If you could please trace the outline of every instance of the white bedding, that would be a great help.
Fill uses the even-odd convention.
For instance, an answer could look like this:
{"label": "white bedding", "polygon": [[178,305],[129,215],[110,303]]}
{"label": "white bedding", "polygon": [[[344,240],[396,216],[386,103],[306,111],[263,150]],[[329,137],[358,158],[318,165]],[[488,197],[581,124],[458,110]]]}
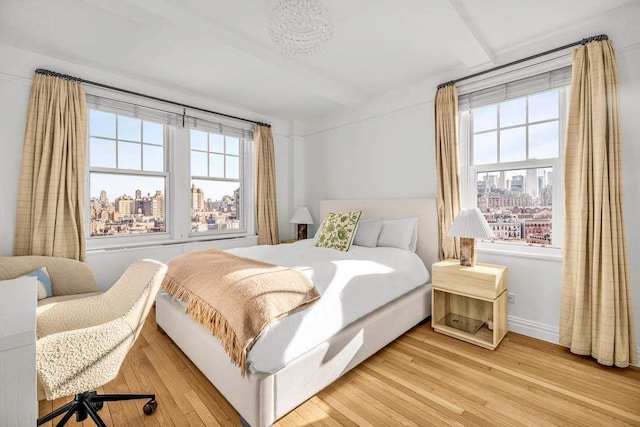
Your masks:
{"label": "white bedding", "polygon": [[314,240],[309,239],[290,244],[271,246],[257,246],[232,249],[227,252],[269,263],[298,269],[311,279],[321,295],[320,300],[308,308],[276,322],[266,328],[248,354],[247,364],[250,371],[272,373],[329,338],[349,324],[413,289],[429,282],[429,274],[422,261],[415,253],[405,250],[387,247],[368,248],[355,245],[347,252],[313,246]]}
{"label": "white bedding", "polygon": [[228,250],[232,253],[270,263],[298,269],[310,278],[322,296],[320,300],[307,309],[276,322],[265,330],[248,355],[248,367],[255,372],[273,372],[327,339],[352,322],[417,287],[429,282],[429,274],[420,259],[415,253],[400,249],[383,247],[373,248],[354,246],[347,252],[313,246],[313,238],[290,244],[271,246],[258,246]]}

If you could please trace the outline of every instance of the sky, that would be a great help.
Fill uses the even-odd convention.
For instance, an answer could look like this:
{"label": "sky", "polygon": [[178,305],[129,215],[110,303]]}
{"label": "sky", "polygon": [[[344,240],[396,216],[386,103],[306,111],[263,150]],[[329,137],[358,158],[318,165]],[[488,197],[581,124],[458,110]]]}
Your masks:
{"label": "sky", "polygon": [[[91,109],[90,114],[90,163],[91,167],[115,168],[157,172],[164,171],[163,124]],[[194,176],[224,177],[232,179],[240,179],[239,139],[197,130],[191,130],[192,156],[192,172]],[[92,172],[90,176],[90,197],[99,198],[101,191],[105,190],[110,201],[124,194],[135,198],[135,190],[141,190],[143,196],[152,195],[158,190],[166,194],[165,178],[136,175],[128,175]],[[214,181],[201,179],[191,181],[205,192],[205,199],[220,200],[226,195],[233,196],[233,191],[239,187],[239,182]]]}
{"label": "sky", "polygon": [[[526,143],[527,133],[527,117],[529,123],[558,119],[558,89],[533,95],[526,98],[520,98],[493,105],[473,109],[473,161],[474,165],[498,163],[498,136],[500,140],[500,163],[533,159],[556,158],[559,153],[559,125],[557,120],[543,123],[532,124],[528,125],[529,139],[529,151],[528,156]],[[515,126],[509,129],[500,130],[498,135],[498,119],[501,128]]]}
{"label": "sky", "polygon": [[[90,197],[99,198],[101,190],[105,190],[110,201],[116,200],[115,198],[125,194],[135,198],[135,191],[140,189],[143,196],[155,194],[156,190],[161,190],[162,194],[166,194],[165,186],[163,177],[127,176],[112,174],[97,173],[93,172],[90,176]],[[233,191],[241,186],[238,182],[220,182],[204,180],[191,180],[196,187],[201,188],[204,192],[205,199],[221,200],[224,195],[233,196]],[[184,191],[190,191],[189,187]]]}

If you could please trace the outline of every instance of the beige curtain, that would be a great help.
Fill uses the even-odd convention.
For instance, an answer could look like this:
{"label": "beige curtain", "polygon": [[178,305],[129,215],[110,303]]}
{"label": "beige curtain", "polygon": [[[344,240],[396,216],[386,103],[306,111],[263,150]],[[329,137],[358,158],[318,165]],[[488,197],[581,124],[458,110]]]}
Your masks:
{"label": "beige curtain", "polygon": [[25,133],[17,209],[14,249],[14,255],[38,255],[63,257],[83,261],[85,254],[85,242],[83,210],[85,201],[84,192],[87,137],[87,107],[84,89],[80,83],[57,77],[36,74],[33,80]]}
{"label": "beige curtain", "polygon": [[579,47],[573,52],[573,71],[565,161],[565,210],[564,253],[560,327],[560,343],[575,353],[595,357],[600,364],[624,367],[637,362],[635,337],[622,215],[622,185],[621,138],[619,129],[617,68],[611,41],[595,41]]}
{"label": "beige curtain", "polygon": [[254,129],[254,139],[256,155],[256,176],[257,180],[256,191],[256,199],[258,244],[278,244],[279,240],[276,198],[275,157],[271,128],[263,125],[256,125]]}
{"label": "beige curtain", "polygon": [[437,208],[439,223],[439,239],[440,259],[459,258],[459,241],[446,235],[460,209],[460,197],[457,128],[458,100],[457,89],[453,84],[438,89],[435,98],[435,118],[437,193]]}

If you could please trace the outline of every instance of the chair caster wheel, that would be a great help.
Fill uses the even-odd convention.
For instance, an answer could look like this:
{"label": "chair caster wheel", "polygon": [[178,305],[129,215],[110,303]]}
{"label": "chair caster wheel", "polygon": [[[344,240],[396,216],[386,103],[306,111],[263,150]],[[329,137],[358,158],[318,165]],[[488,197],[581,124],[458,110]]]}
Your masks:
{"label": "chair caster wheel", "polygon": [[156,400],[153,399],[149,401],[143,406],[143,411],[146,415],[150,415],[154,413],[157,409],[158,404]]}

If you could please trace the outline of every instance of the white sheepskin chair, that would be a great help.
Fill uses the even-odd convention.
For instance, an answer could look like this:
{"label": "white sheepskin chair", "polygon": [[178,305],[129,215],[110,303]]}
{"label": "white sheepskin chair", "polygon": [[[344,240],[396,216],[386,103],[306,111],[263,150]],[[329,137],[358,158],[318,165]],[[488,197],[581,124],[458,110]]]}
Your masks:
{"label": "white sheepskin chair", "polygon": [[90,416],[99,427],[105,425],[97,413],[105,401],[148,399],[143,409],[148,416],[158,407],[153,394],[124,395],[99,395],[93,390],[113,380],[116,376],[124,359],[140,332],[167,270],[167,265],[153,260],[141,260],[132,264],[111,288],[104,293],[87,297],[38,306],[37,325],[36,360],[38,384],[38,399],[53,400],[63,396],[76,395],[73,401],[38,420],[38,426],[64,413],[64,417],[58,425],[64,425],[75,413],[77,422]]}

